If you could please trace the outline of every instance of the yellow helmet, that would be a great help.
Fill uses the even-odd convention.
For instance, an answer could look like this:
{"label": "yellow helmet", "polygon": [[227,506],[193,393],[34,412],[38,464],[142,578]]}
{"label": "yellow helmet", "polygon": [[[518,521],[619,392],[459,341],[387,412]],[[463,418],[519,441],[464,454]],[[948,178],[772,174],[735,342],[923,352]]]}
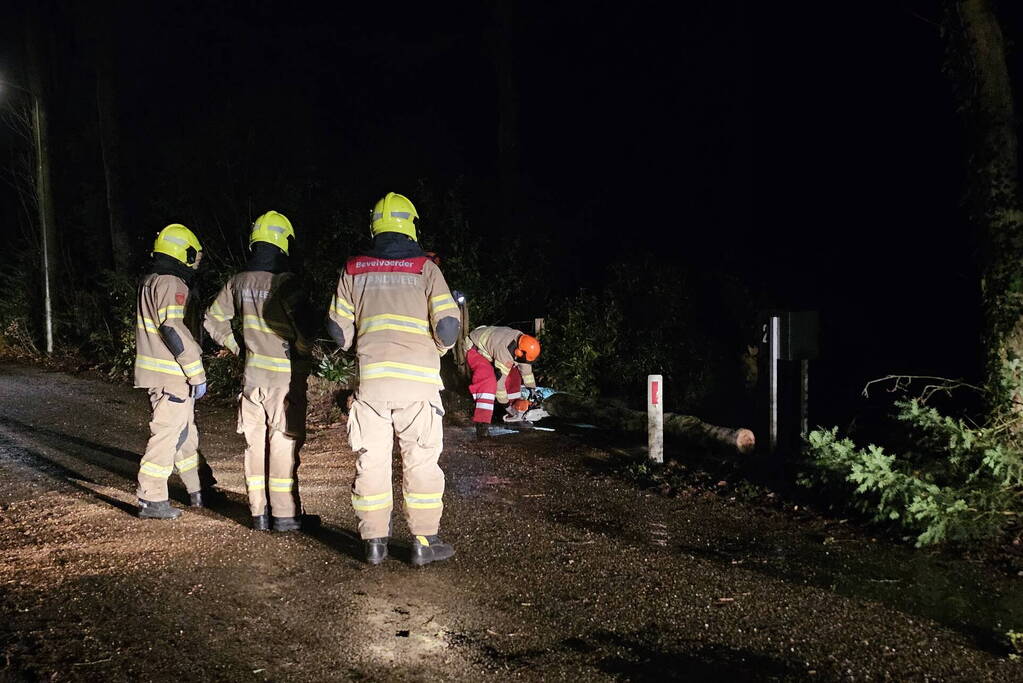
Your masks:
{"label": "yellow helmet", "polygon": [[396,232],[406,235],[417,242],[415,222],[418,218],[418,214],[412,202],[404,196],[390,191],[386,196],[377,202],[372,213],[371,231],[374,236],[384,232]]}
{"label": "yellow helmet", "polygon": [[282,214],[271,210],[258,217],[252,225],[249,246],[258,241],[270,243],[280,248],[286,255],[289,251],[289,238],[294,238],[295,234],[291,222]]}
{"label": "yellow helmet", "polygon": [[[179,224],[170,224],[164,228],[157,234],[151,254],[160,253],[166,254],[186,265],[197,268],[198,253],[202,251],[202,246],[193,232],[183,225]],[[189,255],[189,248],[195,251]]]}

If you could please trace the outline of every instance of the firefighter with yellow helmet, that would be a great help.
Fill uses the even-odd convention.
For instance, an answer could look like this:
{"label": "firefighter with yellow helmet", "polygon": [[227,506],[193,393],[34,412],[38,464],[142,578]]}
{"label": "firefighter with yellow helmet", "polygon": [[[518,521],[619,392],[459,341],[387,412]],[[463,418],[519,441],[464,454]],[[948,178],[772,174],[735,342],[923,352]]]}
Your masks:
{"label": "firefighter with yellow helmet", "polygon": [[198,507],[203,505],[200,467],[208,469],[198,452],[198,434],[194,419],[194,402],[206,393],[206,379],[199,346],[185,323],[185,310],[189,296],[189,285],[202,258],[202,246],[192,231],[180,224],[170,224],[159,232],[154,243],[150,272],[142,279],[137,296],[136,355],[134,369],[134,387],[147,389],[152,408],[151,435],[140,464],[138,480],[139,518],[174,519],[182,514],[169,504],[168,477],[176,471],[189,491],[191,504]]}
{"label": "firefighter with yellow helmet", "polygon": [[441,541],[438,534],[443,507],[444,475],[438,463],[443,444],[440,357],[457,342],[460,326],[459,311],[440,269],[418,245],[415,221],[419,217],[410,199],[392,192],[377,202],[372,213],[373,246],[368,252],[347,260],[328,313],[327,329],[342,349],[357,348],[360,381],[348,420],[348,434],[351,447],[358,455],[351,498],[368,564],[378,564],[387,558],[393,502],[391,467],[393,441],[397,434],[402,458],[404,513],[413,538],[411,561],[417,566],[453,557],[454,547]]}
{"label": "firefighter with yellow helmet", "polygon": [[[308,345],[304,331],[305,324],[306,296],[290,267],[289,258],[295,233],[291,223],[283,214],[268,210],[252,224],[249,242],[250,256],[245,270],[232,277],[223,287],[206,313],[205,328],[217,343],[231,352],[245,357],[243,389],[239,397],[238,429],[245,437],[244,469],[253,528],[257,530],[292,531],[301,528],[303,518],[297,476],[298,454],[305,438],[306,402],[306,383],[309,372]],[[242,338],[240,344],[232,328],[232,320],[239,320]]]}

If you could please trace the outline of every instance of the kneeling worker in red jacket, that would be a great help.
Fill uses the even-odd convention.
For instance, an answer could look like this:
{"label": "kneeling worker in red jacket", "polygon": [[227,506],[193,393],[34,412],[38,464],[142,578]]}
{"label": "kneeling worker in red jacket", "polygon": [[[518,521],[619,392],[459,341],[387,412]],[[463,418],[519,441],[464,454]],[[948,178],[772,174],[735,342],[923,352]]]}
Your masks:
{"label": "kneeling worker in red jacket", "polygon": [[472,377],[469,389],[476,403],[473,418],[478,439],[489,436],[489,427],[493,414],[495,400],[502,404],[508,404],[507,411],[508,417],[513,420],[520,419],[528,407],[528,401],[522,399],[521,387],[535,388],[535,382],[530,364],[540,355],[540,344],[536,338],[509,327],[480,326],[469,333],[470,346],[466,354],[467,363],[472,373]]}

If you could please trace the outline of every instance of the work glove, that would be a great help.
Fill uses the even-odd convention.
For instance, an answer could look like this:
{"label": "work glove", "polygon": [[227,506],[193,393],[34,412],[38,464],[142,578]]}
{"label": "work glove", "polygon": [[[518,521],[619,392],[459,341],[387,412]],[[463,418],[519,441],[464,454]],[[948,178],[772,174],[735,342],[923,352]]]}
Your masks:
{"label": "work glove", "polygon": [[464,293],[458,290],[452,290],[451,294],[456,303],[460,305],[464,304],[466,302],[466,298]]}
{"label": "work glove", "polygon": [[197,385],[192,386],[190,392],[190,396],[194,399],[199,399],[203,397],[207,392],[207,382],[202,383]]}

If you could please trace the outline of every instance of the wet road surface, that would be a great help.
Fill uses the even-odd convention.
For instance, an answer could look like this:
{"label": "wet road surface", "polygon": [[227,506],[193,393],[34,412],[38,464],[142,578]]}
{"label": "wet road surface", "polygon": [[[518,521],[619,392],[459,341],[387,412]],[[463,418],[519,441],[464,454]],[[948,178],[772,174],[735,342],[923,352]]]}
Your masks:
{"label": "wet road surface", "polygon": [[555,433],[505,435],[481,444],[469,438],[470,428],[450,423],[442,462],[448,477],[442,535],[459,553],[450,561],[414,570],[404,561],[408,536],[403,520],[396,516],[392,558],[376,569],[364,565],[348,499],[354,462],[339,423],[311,431],[299,474],[306,511],[322,516],[323,526],[311,533],[274,535],[249,531],[238,437],[231,406],[200,402],[201,446],[227,498],[211,510],[189,510],[177,521],[142,521],[134,518],[134,478],[147,435],[148,405],[144,392],[86,377],[0,364],[0,615],[0,680],[478,680],[491,677],[532,680],[1023,680],[1023,663],[1009,660],[1000,635],[1023,628],[1023,597],[1018,580],[956,558],[872,539],[836,520],[805,519],[712,495],[664,498],[607,473],[605,453]]}

